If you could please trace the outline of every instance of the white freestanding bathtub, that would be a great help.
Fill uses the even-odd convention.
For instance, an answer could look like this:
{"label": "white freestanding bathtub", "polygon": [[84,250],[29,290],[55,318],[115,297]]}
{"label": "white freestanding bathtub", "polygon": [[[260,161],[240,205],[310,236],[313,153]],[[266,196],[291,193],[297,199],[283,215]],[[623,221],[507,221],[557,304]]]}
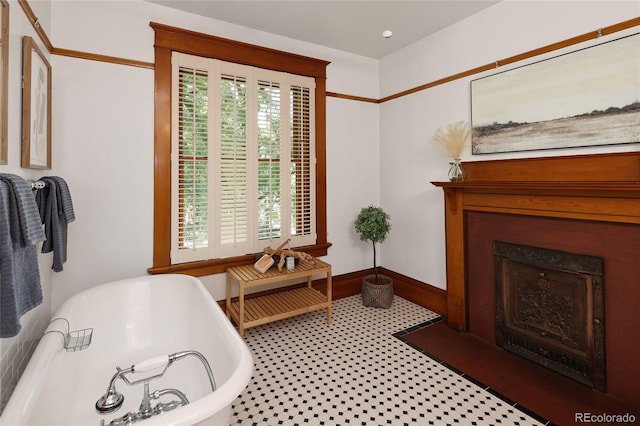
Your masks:
{"label": "white freestanding bathtub", "polygon": [[[70,298],[52,317],[68,319],[71,331],[93,328],[90,345],[85,349],[70,352],[64,349],[63,337],[67,326],[65,320],[53,320],[47,329],[62,332],[45,332],[0,419],[1,425],[94,425],[107,424],[129,412],[139,412],[145,382],[130,385],[120,378],[113,381],[115,389],[125,397],[122,405],[115,411],[105,414],[97,411],[96,403],[106,391],[119,366],[123,370],[136,364],[150,366],[142,362],[185,351],[197,351],[209,362],[217,390],[213,391],[205,368],[197,356],[185,356],[170,364],[161,377],[149,381],[149,392],[166,389],[177,389],[186,395],[190,403],[135,423],[143,425],[189,425],[196,424],[229,425],[232,402],[248,384],[253,371],[253,361],[249,350],[223,312],[198,279],[184,275],[154,275],[112,282],[89,289]],[[126,375],[130,382],[160,372],[160,368],[146,373],[137,372]],[[151,405],[178,400],[173,393],[152,400]]]}

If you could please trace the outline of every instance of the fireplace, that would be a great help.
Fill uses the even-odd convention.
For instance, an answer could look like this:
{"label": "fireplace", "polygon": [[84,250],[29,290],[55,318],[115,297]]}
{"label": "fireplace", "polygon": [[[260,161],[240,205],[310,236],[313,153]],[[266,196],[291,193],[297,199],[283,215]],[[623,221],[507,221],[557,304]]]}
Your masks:
{"label": "fireplace", "polygon": [[603,284],[604,258],[496,241],[494,245],[496,296],[496,344],[507,350],[603,392],[606,391],[604,292]]}
{"label": "fireplace", "polygon": [[602,257],[606,265],[605,310],[606,320],[602,327],[606,329],[605,351],[606,393],[640,407],[640,362],[640,316],[637,311],[640,304],[640,256],[640,152],[623,153],[465,162],[467,180],[463,182],[431,182],[444,191],[445,215],[447,280],[446,315],[448,325],[454,329],[469,333],[488,343],[496,343],[496,285],[493,242],[500,241],[573,253],[581,253]]}

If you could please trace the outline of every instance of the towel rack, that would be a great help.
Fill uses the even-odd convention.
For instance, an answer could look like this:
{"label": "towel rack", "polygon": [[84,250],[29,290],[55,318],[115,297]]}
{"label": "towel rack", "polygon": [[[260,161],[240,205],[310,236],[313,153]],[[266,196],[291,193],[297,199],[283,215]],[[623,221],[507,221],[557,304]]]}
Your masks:
{"label": "towel rack", "polygon": [[42,189],[46,186],[46,182],[38,180],[39,181],[28,181],[28,182],[30,185],[32,190],[35,190]]}

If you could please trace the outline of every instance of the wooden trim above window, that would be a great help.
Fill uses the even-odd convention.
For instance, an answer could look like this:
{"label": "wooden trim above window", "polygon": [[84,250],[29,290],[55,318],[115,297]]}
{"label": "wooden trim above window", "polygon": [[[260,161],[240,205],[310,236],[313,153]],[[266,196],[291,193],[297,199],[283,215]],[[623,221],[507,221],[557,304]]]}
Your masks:
{"label": "wooden trim above window", "polygon": [[331,62],[241,42],[151,22],[150,26],[155,30],[155,48],[161,47],[180,52],[242,64],[267,69],[318,78],[326,80],[326,68]]}
{"label": "wooden trim above window", "polygon": [[326,181],[326,68],[330,62],[307,57],[168,26],[151,22],[150,26],[155,30],[155,48],[154,83],[155,87],[154,150],[154,241],[153,266],[148,269],[148,273],[165,273],[176,272],[200,276],[224,272],[228,267],[240,264],[254,263],[255,259],[253,255],[173,265],[170,258],[171,242],[171,57],[173,51],[206,57],[315,78],[316,138],[316,222],[317,241],[314,246],[298,248],[315,256],[324,256],[331,245],[327,240]]}

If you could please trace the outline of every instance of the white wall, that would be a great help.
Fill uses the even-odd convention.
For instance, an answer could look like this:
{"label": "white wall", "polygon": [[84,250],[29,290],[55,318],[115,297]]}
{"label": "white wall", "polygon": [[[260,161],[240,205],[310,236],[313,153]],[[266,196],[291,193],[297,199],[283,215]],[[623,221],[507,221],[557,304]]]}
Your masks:
{"label": "white wall", "polygon": [[333,244],[326,259],[332,266],[333,274],[352,272],[373,267],[373,253],[370,242],[362,242],[356,233],[353,224],[360,209],[371,204],[380,205],[379,180],[378,105],[333,98],[328,98],[327,103],[327,180],[328,240]]}
{"label": "white wall", "polygon": [[[145,274],[152,261],[153,179],[153,70],[54,56],[52,62],[54,73],[54,161],[56,169],[69,183],[73,196],[77,220],[69,227],[68,260],[63,272],[54,275],[52,281],[54,310],[74,293],[104,282]],[[251,43],[331,61],[327,71],[327,90],[374,98],[378,97],[378,61],[185,13],[142,1],[60,1],[52,2],[52,42],[55,47],[153,62],[153,31],[149,25],[151,21]],[[327,103],[328,221],[329,240],[333,245],[326,260],[333,264],[333,274],[341,274],[370,267],[370,246],[360,242],[351,230],[353,220],[362,206],[379,202],[378,173],[378,108],[375,104],[329,99]],[[224,274],[201,278],[216,300],[224,299]]]}
{"label": "white wall", "polygon": [[[470,121],[470,81],[483,75],[476,75],[429,89],[382,104],[380,110],[380,179],[381,203],[391,215],[393,229],[383,248],[382,264],[387,268],[441,288],[446,289],[443,193],[428,182],[447,180],[448,158],[444,151],[430,139],[439,127],[462,120]],[[505,58],[640,16],[640,1],[512,1],[506,0],[380,60],[380,96],[386,96]],[[580,154],[640,150],[639,144],[617,146],[472,156],[468,145],[462,156],[463,161]],[[616,38],[633,31],[626,31],[566,49],[568,51]],[[557,56],[559,52],[544,56]],[[539,61],[540,57],[528,61]]]}

